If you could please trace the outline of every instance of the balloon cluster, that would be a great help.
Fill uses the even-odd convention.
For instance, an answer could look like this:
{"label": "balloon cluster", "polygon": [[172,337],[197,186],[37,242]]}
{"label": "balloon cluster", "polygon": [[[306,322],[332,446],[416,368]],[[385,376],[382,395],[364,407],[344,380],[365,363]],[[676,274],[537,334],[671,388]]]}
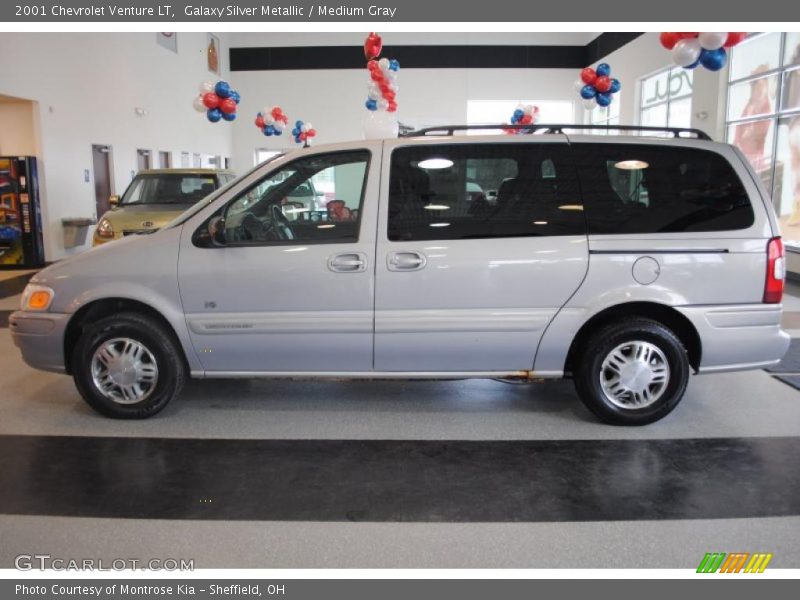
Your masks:
{"label": "balloon cluster", "polygon": [[719,71],[728,63],[727,50],[738,44],[746,38],[747,33],[743,32],[661,32],[659,39],[663,47],[672,52],[672,59],[676,65],[689,69],[693,69],[700,65],[711,71]]}
{"label": "balloon cluster", "polygon": [[[536,123],[539,118],[539,107],[532,105],[525,105],[519,104],[511,116],[510,123],[512,125],[528,125]],[[519,134],[524,132],[524,130],[515,128],[505,128],[504,131],[508,134]]]}
{"label": "balloon cluster", "polygon": [[199,85],[199,94],[195,99],[192,106],[199,112],[205,112],[208,121],[215,123],[221,120],[232,121],[236,119],[236,111],[241,98],[238,92],[232,89],[228,83],[224,81],[220,81],[215,84],[209,80]]}
{"label": "balloon cluster", "polygon": [[365,103],[366,108],[370,111],[384,110],[388,112],[397,112],[396,94],[398,90],[397,75],[400,68],[399,63],[396,59],[378,58],[382,49],[382,39],[374,32],[367,37],[364,46],[364,52],[371,78],[368,88],[368,97]]}
{"label": "balloon cluster", "polygon": [[297,120],[291,133],[294,138],[295,143],[302,143],[306,146],[308,146],[308,142],[311,138],[315,137],[317,132],[310,123],[305,123],[301,120]]}
{"label": "balloon cluster", "polygon": [[580,74],[580,79],[576,80],[575,87],[584,102],[584,106],[587,110],[591,109],[596,105],[603,107],[609,106],[613,100],[613,94],[617,93],[621,88],[621,84],[619,80],[611,77],[611,67],[606,63],[600,63],[596,69],[589,67],[583,69]]}
{"label": "balloon cluster", "polygon": [[288,118],[279,106],[264,107],[261,112],[257,113],[255,121],[255,126],[262,131],[265,136],[280,136],[285,128],[288,124]]}

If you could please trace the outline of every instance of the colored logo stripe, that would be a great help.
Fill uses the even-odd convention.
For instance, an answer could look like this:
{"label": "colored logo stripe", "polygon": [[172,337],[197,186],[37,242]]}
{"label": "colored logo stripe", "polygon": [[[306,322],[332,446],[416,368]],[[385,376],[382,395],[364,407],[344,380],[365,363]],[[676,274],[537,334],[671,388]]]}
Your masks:
{"label": "colored logo stripe", "polygon": [[706,553],[696,571],[698,573],[740,573],[744,569],[743,573],[763,573],[772,558],[773,554],[769,553],[756,553],[751,555],[750,553]]}

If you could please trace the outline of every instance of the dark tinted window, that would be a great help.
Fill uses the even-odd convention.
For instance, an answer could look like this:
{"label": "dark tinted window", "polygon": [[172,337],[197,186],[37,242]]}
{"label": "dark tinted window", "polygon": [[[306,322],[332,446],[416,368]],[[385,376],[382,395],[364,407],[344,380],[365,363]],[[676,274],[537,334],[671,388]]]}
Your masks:
{"label": "dark tinted window", "polygon": [[568,161],[568,146],[556,143],[540,144],[475,144],[427,145],[396,149],[392,154],[389,203],[388,236],[393,241],[568,235],[585,233],[585,225],[574,168]]}
{"label": "dark tinted window", "polygon": [[579,175],[590,233],[605,234],[692,232],[703,232],[746,229],[754,223],[754,215],[749,199],[740,179],[726,159],[714,152],[684,147],[629,144],[578,144],[572,146]]}

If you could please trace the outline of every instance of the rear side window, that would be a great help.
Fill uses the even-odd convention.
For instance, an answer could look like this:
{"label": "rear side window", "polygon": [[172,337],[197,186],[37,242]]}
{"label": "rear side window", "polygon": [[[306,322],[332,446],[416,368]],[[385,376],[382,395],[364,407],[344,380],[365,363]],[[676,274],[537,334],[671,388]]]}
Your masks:
{"label": "rear side window", "polygon": [[754,224],[753,209],[742,182],[728,161],[720,155],[710,151],[685,147],[630,144],[578,144],[572,146],[581,184],[589,232],[595,234],[624,234],[690,232],[708,232],[746,229]]}
{"label": "rear side window", "polygon": [[389,198],[388,237],[392,241],[493,238],[585,234],[585,225],[574,166],[570,164],[567,146],[557,143],[535,144],[475,144],[425,145],[397,149],[392,153]]}

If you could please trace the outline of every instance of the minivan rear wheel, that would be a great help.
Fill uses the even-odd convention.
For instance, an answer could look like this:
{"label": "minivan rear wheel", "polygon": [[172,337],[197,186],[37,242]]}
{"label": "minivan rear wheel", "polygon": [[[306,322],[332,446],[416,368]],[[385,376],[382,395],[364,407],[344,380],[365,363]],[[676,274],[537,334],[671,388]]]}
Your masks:
{"label": "minivan rear wheel", "polygon": [[682,343],[672,331],[660,323],[649,319],[637,318],[622,322],[616,322],[601,328],[592,334],[584,344],[577,358],[577,366],[574,370],[576,390],[586,406],[604,422],[621,425],[643,425],[661,419],[675,408],[684,395],[690,371],[687,353]]}
{"label": "minivan rear wheel", "polygon": [[99,413],[112,418],[131,419],[147,418],[159,412],[181,391],[185,378],[185,368],[180,349],[173,335],[157,320],[139,313],[120,313],[100,320],[85,327],[76,345],[72,360],[72,372],[77,389],[88,404]]}

